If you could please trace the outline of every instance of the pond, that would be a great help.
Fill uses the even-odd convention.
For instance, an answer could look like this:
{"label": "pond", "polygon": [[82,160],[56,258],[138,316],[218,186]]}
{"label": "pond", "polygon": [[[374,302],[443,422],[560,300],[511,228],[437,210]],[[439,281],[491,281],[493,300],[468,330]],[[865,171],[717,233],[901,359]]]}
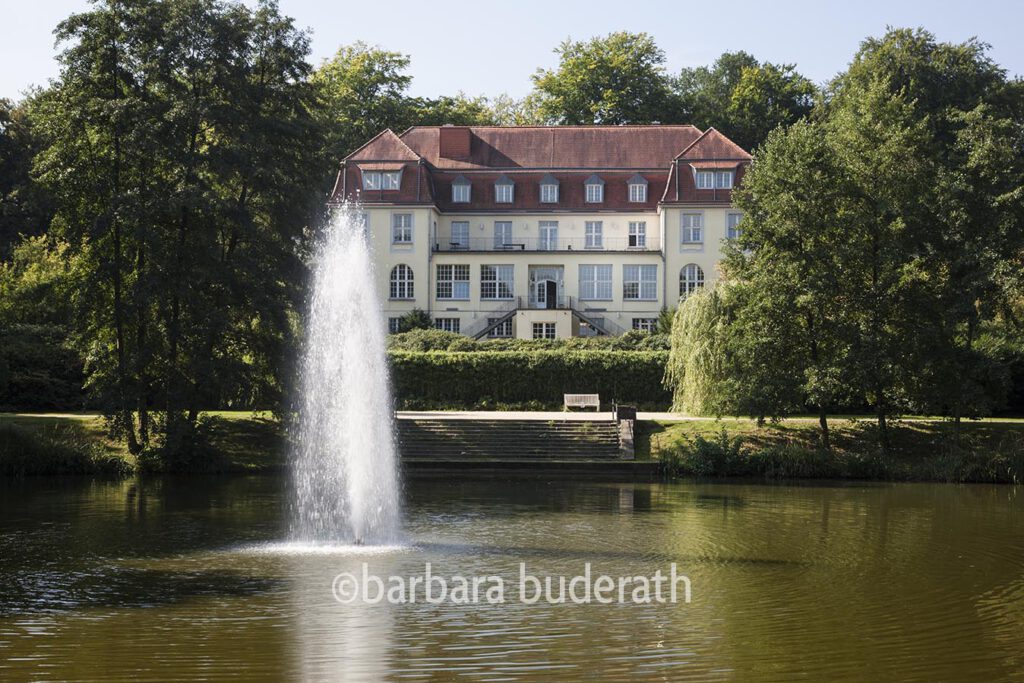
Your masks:
{"label": "pond", "polygon": [[[142,680],[237,678],[248,680],[594,680],[842,679],[977,680],[1024,678],[1024,488],[914,484],[774,485],[709,483],[645,483],[496,477],[492,479],[417,478],[405,483],[405,545],[392,548],[306,549],[284,544],[288,525],[287,485],[283,477],[172,478],[123,481],[29,479],[0,484],[0,678]],[[467,577],[503,578],[503,602],[487,602],[484,582],[478,600],[425,600],[369,602],[371,577],[423,577],[428,563],[436,581]],[[520,575],[555,578],[580,576],[588,562],[596,575],[636,578],[609,604],[580,600],[523,602]],[[690,598],[662,602],[633,600],[633,588],[673,564],[689,580]],[[335,594],[337,575],[349,572],[368,598],[341,602]]]}

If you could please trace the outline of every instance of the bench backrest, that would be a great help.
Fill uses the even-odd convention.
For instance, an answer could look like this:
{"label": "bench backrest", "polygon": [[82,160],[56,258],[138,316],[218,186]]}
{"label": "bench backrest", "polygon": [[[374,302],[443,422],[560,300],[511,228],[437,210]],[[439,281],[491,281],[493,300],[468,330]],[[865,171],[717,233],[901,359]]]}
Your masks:
{"label": "bench backrest", "polygon": [[600,399],[598,394],[564,394],[564,405],[569,406],[584,407],[595,406],[599,407],[600,403]]}

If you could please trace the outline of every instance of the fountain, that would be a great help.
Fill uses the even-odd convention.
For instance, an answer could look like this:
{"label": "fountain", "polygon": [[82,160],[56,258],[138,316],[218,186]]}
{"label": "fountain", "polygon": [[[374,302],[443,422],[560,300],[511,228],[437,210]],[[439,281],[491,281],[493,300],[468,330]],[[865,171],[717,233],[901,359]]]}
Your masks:
{"label": "fountain", "polygon": [[313,268],[312,291],[301,370],[302,376],[297,439],[292,458],[294,494],[293,540],[305,545],[385,544],[397,541],[400,516],[399,487],[385,344],[385,326],[362,217],[358,207],[347,203],[333,210],[332,219],[318,247]]}

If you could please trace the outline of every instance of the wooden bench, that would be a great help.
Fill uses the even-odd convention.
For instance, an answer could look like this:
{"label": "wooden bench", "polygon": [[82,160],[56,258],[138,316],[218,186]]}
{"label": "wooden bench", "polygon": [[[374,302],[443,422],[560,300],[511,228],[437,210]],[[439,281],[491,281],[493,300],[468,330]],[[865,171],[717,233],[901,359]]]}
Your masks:
{"label": "wooden bench", "polygon": [[564,394],[563,399],[565,408],[585,408],[592,407],[596,410],[600,410],[600,399],[598,394]]}

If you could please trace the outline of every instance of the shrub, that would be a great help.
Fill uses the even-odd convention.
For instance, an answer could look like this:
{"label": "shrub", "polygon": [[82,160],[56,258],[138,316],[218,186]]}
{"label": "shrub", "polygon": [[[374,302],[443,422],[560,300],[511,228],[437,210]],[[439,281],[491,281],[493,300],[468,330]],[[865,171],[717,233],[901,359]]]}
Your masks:
{"label": "shrub", "polygon": [[392,349],[390,356],[395,394],[401,408],[411,408],[428,406],[467,409],[485,406],[526,404],[547,407],[561,407],[564,393],[599,393],[606,406],[614,401],[648,407],[664,408],[670,397],[660,384],[667,353],[652,351],[540,350],[528,351],[418,352]]}
{"label": "shrub", "polygon": [[0,476],[11,476],[67,474],[102,474],[127,475],[131,469],[129,464],[119,456],[108,452],[78,425],[71,423],[57,423],[38,426],[29,426],[14,424],[0,424]]}
{"label": "shrub", "polygon": [[432,328],[428,329],[418,329],[388,336],[388,350],[416,351],[420,352],[446,350],[455,342],[462,340],[473,342],[466,337],[455,333]]}

